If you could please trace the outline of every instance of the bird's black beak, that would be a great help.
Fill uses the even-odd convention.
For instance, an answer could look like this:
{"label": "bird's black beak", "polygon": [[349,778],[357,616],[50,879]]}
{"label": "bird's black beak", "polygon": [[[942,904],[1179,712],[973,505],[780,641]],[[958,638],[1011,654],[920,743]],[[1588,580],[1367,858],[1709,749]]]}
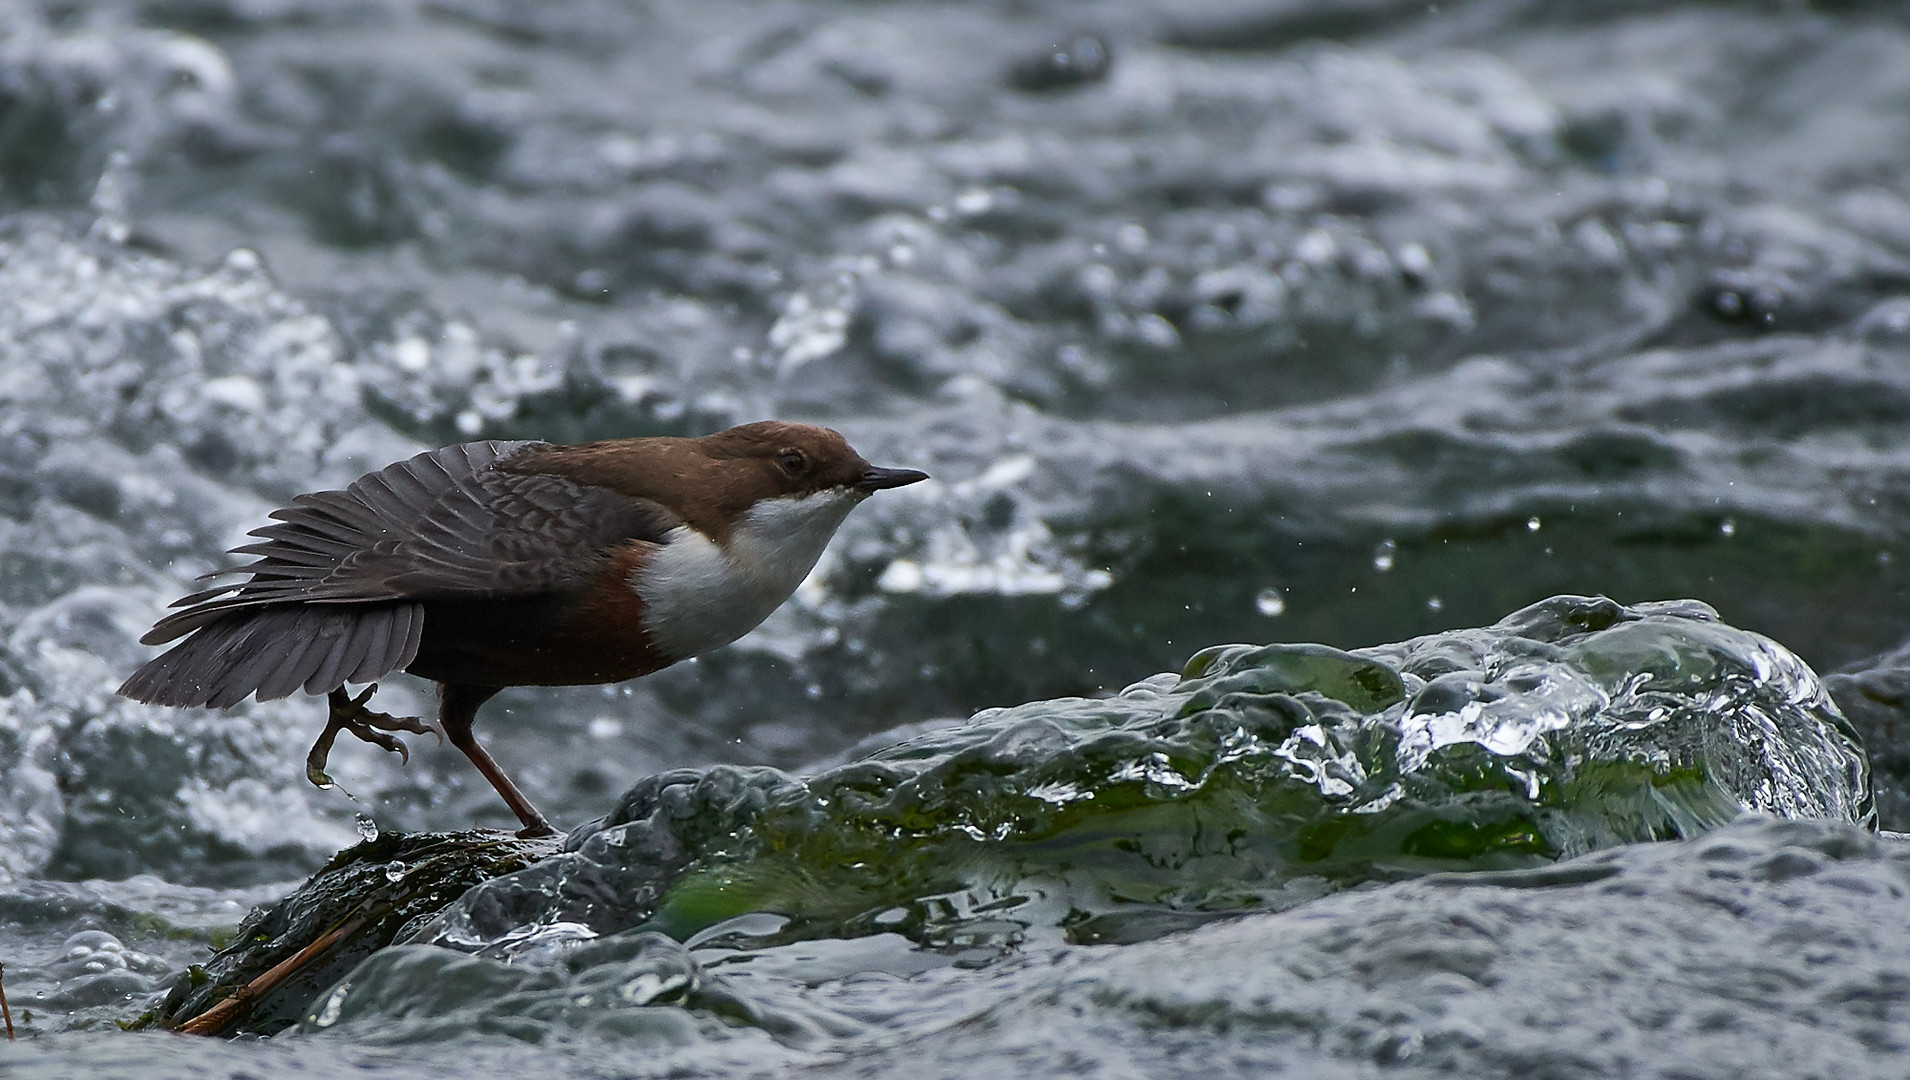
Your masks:
{"label": "bird's black beak", "polygon": [[855,486],[859,490],[866,493],[909,485],[928,479],[928,474],[919,470],[896,468],[870,467],[857,482]]}

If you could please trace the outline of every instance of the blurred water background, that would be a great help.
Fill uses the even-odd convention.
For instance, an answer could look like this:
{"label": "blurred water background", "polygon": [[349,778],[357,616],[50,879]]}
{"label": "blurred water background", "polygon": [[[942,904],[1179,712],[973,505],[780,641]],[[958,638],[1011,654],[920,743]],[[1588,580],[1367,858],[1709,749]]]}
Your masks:
{"label": "blurred water background", "polygon": [[[695,0],[50,0],[0,3],[0,951],[22,1042],[0,1048],[0,1071],[19,1076],[461,1075],[492,1066],[534,1075],[1028,1075],[1901,1076],[1910,1065],[1910,847],[1870,830],[1860,785],[1736,786],[1683,819],[1492,841],[1563,863],[1553,872],[1451,846],[1441,862],[1293,887],[1257,853],[1202,847],[1201,893],[1109,925],[1096,905],[989,922],[968,893],[803,935],[741,915],[685,950],[638,915],[476,955],[408,945],[293,1034],[237,1044],[117,1030],[186,966],[360,835],[361,815],[384,832],[510,824],[500,803],[454,752],[418,744],[407,768],[370,747],[339,747],[331,793],[301,780],[322,706],[304,698],[217,712],[160,710],[111,697],[153,618],[278,503],[444,441],[698,433],[770,415],[835,425],[871,460],[934,474],[859,509],[799,595],[736,647],[623,687],[509,691],[486,711],[479,733],[540,805],[567,827],[610,815],[599,836],[654,812],[658,774],[805,798],[737,765],[821,776],[909,736],[958,757],[972,711],[1120,691],[1221,642],[1314,642],[1349,650],[1477,626],[1556,593],[1698,600],[1807,661],[1867,742],[1881,827],[1907,829],[1910,583],[1910,11],[1885,0],[1177,0],[965,3]],[[1718,645],[1784,716],[1828,718],[1816,677],[1746,635]],[[1123,779],[1151,800],[1187,776],[1175,738],[1149,727],[1167,770]],[[1018,769],[1079,748],[1072,704],[1041,713],[1069,737],[1001,758]],[[843,893],[771,865],[754,898]],[[1063,809],[1088,786],[1029,772],[1034,798]],[[425,707],[427,687],[392,679],[378,700],[394,713]],[[1735,806],[1829,820],[1724,822]],[[1243,758],[1186,734],[1211,769]]]}

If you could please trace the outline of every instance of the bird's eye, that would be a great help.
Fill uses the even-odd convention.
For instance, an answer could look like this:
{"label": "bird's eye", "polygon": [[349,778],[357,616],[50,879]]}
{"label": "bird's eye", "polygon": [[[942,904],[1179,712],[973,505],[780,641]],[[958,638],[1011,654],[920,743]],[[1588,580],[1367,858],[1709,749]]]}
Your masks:
{"label": "bird's eye", "polygon": [[806,458],[800,451],[792,450],[785,450],[779,454],[777,459],[780,466],[789,473],[798,474],[804,471],[808,464]]}

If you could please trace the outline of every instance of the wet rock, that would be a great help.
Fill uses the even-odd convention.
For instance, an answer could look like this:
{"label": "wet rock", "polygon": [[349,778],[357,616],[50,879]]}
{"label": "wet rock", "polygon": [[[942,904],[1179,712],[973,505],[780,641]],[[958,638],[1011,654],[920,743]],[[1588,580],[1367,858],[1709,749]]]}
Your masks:
{"label": "wet rock", "polygon": [[237,930],[232,944],[201,965],[193,965],[175,981],[165,1000],[143,1021],[198,1034],[274,1033],[297,1021],[312,999],[372,954],[397,939],[421,917],[428,916],[478,882],[521,868],[553,850],[553,841],[523,840],[504,833],[473,832],[452,834],[384,834],[342,852],[297,891],[272,906],[255,910]]}
{"label": "wet rock", "polygon": [[[627,1004],[692,998],[701,976],[673,947],[735,920],[771,920],[743,934],[758,945],[898,933],[925,949],[981,957],[1031,941],[1132,942],[1197,926],[1229,912],[1289,907],[1347,887],[1441,870],[1531,868],[1634,841],[1695,837],[1749,812],[1873,823],[1866,763],[1854,734],[1809,670],[1774,642],[1721,624],[1693,601],[1626,606],[1601,598],[1555,597],[1493,625],[1352,652],[1314,645],[1218,646],[1113,698],[1046,701],[979,714],[966,725],[935,729],[809,777],[725,766],[657,774],[625,793],[616,810],[557,844],[490,834],[382,836],[343,853],[296,894],[247,920],[234,944],[176,984],[156,1018],[193,1032],[274,1031],[297,1019],[317,1031],[414,999],[440,975],[455,989],[393,1031],[492,1016],[486,996],[586,1007],[584,986],[616,981]],[[1762,881],[1815,875],[1820,864],[1782,854],[1755,866]],[[626,944],[642,956],[642,977],[588,973]],[[317,1004],[315,996],[367,957],[375,957]],[[440,947],[381,953],[392,942]]]}
{"label": "wet rock", "polygon": [[1529,866],[1627,842],[1697,836],[1748,811],[1874,824],[1867,765],[1854,733],[1811,672],[1781,645],[1719,623],[1709,608],[1688,601],[1627,607],[1605,599],[1561,597],[1524,609],[1496,625],[1351,652],[1311,645],[1223,646],[1197,653],[1180,676],[1157,676],[1108,699],[1060,699],[989,711],[801,780],[775,770],[726,767],[659,774],[634,787],[603,821],[573,831],[564,853],[475,889],[418,932],[417,940],[475,953],[549,925],[597,935],[656,928],[681,938],[746,911],[781,912],[795,937],[893,930],[924,944],[1039,934],[1092,921],[1087,940],[1118,934],[1125,918],[1173,927],[1173,913],[1288,905],[1339,887],[1444,867]]}

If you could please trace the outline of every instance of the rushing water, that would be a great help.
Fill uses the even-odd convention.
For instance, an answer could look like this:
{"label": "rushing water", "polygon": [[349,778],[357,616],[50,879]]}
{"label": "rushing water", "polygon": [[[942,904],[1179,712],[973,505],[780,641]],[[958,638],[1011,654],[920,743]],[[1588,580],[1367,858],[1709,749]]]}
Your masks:
{"label": "rushing water", "polygon": [[[1881,827],[1910,828],[1910,662],[1899,649],[1910,602],[1910,21],[1897,3],[1089,0],[1065,5],[441,0],[0,2],[0,962],[23,1041],[0,1049],[6,1073],[37,1077],[363,1071],[371,1075],[760,1073],[1186,1075],[1902,1075],[1910,854],[1878,833],[1825,685],[1867,742]],[[446,440],[700,432],[766,414],[831,423],[871,459],[934,474],[859,509],[798,596],[736,647],[627,686],[506,693],[479,733],[571,835],[572,851],[521,875],[592,865],[630,886],[617,916],[525,903],[518,920],[479,925],[480,889],[419,944],[385,952],[290,1034],[226,1044],[115,1027],[360,834],[508,823],[455,753],[418,744],[408,768],[368,747],[340,747],[330,793],[301,780],[321,706],[303,698],[218,712],[158,710],[111,697],[153,618],[280,501]],[[1501,617],[1554,594],[1611,595],[1635,616],[1509,662]],[[693,810],[674,865],[609,857],[667,805]],[[1600,787],[1579,767],[1677,728]],[[425,704],[425,687],[394,679],[378,700],[393,713]],[[1733,658],[1673,688],[1646,682],[1709,657]],[[1726,821],[1741,806],[1805,820]],[[1223,642],[1323,644],[1210,653]],[[1199,679],[1243,681],[1199,702]]]}

